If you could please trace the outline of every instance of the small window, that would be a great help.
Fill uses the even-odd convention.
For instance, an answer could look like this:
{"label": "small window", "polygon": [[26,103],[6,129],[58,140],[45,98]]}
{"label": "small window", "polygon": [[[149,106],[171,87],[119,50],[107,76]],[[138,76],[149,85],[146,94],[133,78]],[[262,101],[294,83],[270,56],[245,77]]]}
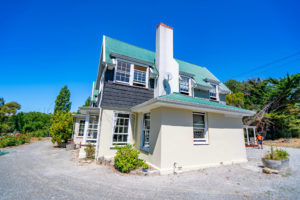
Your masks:
{"label": "small window", "polygon": [[128,138],[130,118],[130,114],[124,113],[115,113],[114,118],[113,138],[113,140],[112,145],[126,145],[128,142]]}
{"label": "small window", "polygon": [[79,123],[79,129],[78,136],[83,136],[84,134],[85,124],[85,120],[80,120]]}
{"label": "small window", "polygon": [[145,87],[146,85],[146,76],[147,68],[142,66],[136,65],[134,65],[134,71],[133,84],[138,86],[142,86]]}
{"label": "small window", "polygon": [[219,87],[215,84],[211,84],[212,88],[209,90],[209,94],[210,100],[218,101],[218,90],[217,92],[218,88],[216,87]]}
{"label": "small window", "polygon": [[130,79],[130,76],[131,64],[126,62],[120,61],[117,62],[116,73],[116,81],[119,81],[129,83]]}
{"label": "small window", "polygon": [[207,144],[208,141],[207,132],[205,117],[205,113],[193,113],[193,140],[194,144]]}
{"label": "small window", "polygon": [[91,140],[95,140],[94,141],[97,139],[98,127],[98,117],[96,116],[90,116],[89,124],[88,128],[87,139]]}
{"label": "small window", "polygon": [[146,113],[145,115],[144,113],[143,119],[142,136],[142,149],[147,151],[148,149],[149,151],[150,139],[150,113]]}
{"label": "small window", "polygon": [[190,86],[189,82],[189,78],[185,77],[181,77],[179,83],[180,93],[184,94],[189,95],[189,87],[190,89],[189,84]]}

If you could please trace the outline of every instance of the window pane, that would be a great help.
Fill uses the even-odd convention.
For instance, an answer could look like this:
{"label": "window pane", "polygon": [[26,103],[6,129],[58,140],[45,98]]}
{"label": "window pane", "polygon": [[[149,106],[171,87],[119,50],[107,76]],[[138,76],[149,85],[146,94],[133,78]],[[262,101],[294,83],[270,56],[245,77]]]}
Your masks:
{"label": "window pane", "polygon": [[179,87],[180,85],[180,92],[189,93],[189,78],[185,77],[181,77]]}
{"label": "window pane", "polygon": [[145,115],[144,113],[143,121],[144,119],[143,124],[143,133],[142,131],[143,137],[143,142],[142,140],[143,147],[147,148],[149,147],[150,135],[150,113],[146,113]]}
{"label": "window pane", "polygon": [[129,82],[130,72],[130,63],[125,62],[121,61],[119,61],[117,62],[116,75],[116,80],[118,81]]}
{"label": "window pane", "polygon": [[121,113],[117,113],[115,114],[116,120],[115,118],[116,122],[114,129],[113,138],[113,145],[122,145],[127,143],[128,134],[128,130],[130,115],[128,114]]}
{"label": "window pane", "polygon": [[206,142],[206,131],[205,118],[205,114],[203,113],[193,113],[193,133],[194,139],[205,139],[203,140],[194,140],[194,142]]}
{"label": "window pane", "polygon": [[204,129],[200,130],[202,129],[198,130],[194,130],[194,138],[205,138]]}

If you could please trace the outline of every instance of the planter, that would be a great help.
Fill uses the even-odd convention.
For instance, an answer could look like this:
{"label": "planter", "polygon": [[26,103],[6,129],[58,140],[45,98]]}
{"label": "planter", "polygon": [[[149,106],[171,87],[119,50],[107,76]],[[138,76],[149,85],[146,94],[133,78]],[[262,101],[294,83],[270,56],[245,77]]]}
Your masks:
{"label": "planter", "polygon": [[271,169],[280,170],[285,169],[289,167],[289,158],[281,160],[271,160],[263,158],[262,157],[262,161],[265,168],[266,167]]}

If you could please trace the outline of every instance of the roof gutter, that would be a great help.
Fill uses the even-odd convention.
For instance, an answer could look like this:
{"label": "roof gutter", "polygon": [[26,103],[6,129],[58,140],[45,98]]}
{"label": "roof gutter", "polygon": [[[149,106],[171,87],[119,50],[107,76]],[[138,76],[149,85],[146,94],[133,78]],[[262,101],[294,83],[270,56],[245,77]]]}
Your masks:
{"label": "roof gutter", "polygon": [[205,111],[210,112],[216,112],[228,114],[232,114],[246,116],[252,116],[256,113],[254,111],[244,110],[239,110],[231,109],[220,107],[209,105],[194,103],[179,101],[161,98],[157,98],[159,97],[152,99],[136,106],[131,108],[132,111],[134,112],[138,112],[143,108],[147,106],[151,106],[151,105],[155,106],[156,103],[157,105],[156,107],[168,106],[169,107],[179,107],[193,109],[193,108],[202,109]]}

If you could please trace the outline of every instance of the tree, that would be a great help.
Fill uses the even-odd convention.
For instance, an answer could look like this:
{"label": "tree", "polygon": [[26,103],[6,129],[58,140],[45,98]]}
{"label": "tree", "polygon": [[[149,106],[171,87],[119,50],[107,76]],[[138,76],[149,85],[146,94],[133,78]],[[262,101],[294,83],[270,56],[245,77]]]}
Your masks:
{"label": "tree", "polygon": [[17,110],[18,110],[21,108],[20,104],[19,104],[15,102],[11,102],[5,103],[5,100],[2,98],[0,98],[0,133],[6,133],[13,130],[13,128],[11,125],[10,120],[13,115],[16,114]]}
{"label": "tree", "polygon": [[241,92],[242,88],[242,83],[238,81],[231,79],[229,81],[228,79],[225,83],[226,86],[234,93]]}
{"label": "tree", "polygon": [[20,112],[12,117],[11,121],[13,126],[14,126],[14,129],[21,132],[25,131],[26,132],[34,132],[40,130],[42,130],[49,131],[50,123],[50,115],[45,113],[35,112],[30,112],[26,113]]}
{"label": "tree", "polygon": [[53,144],[58,143],[56,144],[60,145],[65,142],[70,138],[72,134],[73,122],[73,118],[72,114],[65,111],[61,112],[62,111],[58,111],[51,115],[51,121],[50,134],[52,138],[51,140]]}
{"label": "tree", "polygon": [[60,92],[55,101],[54,113],[58,112],[59,111],[63,112],[64,111],[69,112],[71,110],[71,106],[70,97],[71,94],[67,86],[64,86],[60,91]]}
{"label": "tree", "polygon": [[243,107],[244,103],[244,94],[241,92],[236,92],[238,93],[233,93],[226,95],[225,100],[226,98],[226,104],[229,105],[239,107]]}
{"label": "tree", "polygon": [[91,97],[88,97],[87,100],[86,100],[84,105],[83,106],[83,107],[87,107],[91,106]]}

